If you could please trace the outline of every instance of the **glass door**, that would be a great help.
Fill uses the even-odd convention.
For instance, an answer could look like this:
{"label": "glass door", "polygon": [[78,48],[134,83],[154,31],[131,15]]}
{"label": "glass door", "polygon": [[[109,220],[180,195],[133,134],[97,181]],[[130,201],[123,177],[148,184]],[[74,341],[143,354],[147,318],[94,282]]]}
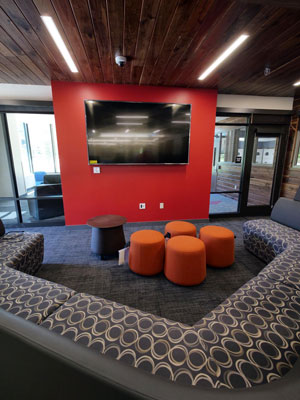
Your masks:
{"label": "glass door", "polygon": [[246,150],[244,172],[242,183],[241,206],[241,215],[247,216],[256,215],[269,215],[273,206],[279,197],[283,171],[287,140],[286,127],[278,125],[268,125],[260,126],[250,125],[246,143]]}
{"label": "glass door", "polygon": [[239,205],[240,189],[243,167],[244,151],[245,139],[247,131],[247,117],[243,117],[237,116],[233,117],[223,116],[217,116],[216,119],[214,142],[212,170],[210,202],[209,212],[210,216],[224,214],[234,214],[239,212]]}
{"label": "glass door", "polygon": [[15,194],[13,182],[13,176],[9,161],[9,147],[7,142],[7,138],[5,134],[5,122],[4,115],[0,113],[0,217],[3,222],[6,226],[13,226],[19,223],[17,208],[17,203],[15,200]]}
{"label": "glass door", "polygon": [[50,225],[64,225],[64,215],[62,189],[54,118],[54,114],[12,113],[0,113],[0,215],[5,225],[25,224]]}
{"label": "glass door", "polygon": [[249,185],[249,189],[247,203],[248,206],[270,206],[272,198],[272,190],[278,149],[279,136],[263,136],[256,132],[255,135],[252,153],[251,171]]}

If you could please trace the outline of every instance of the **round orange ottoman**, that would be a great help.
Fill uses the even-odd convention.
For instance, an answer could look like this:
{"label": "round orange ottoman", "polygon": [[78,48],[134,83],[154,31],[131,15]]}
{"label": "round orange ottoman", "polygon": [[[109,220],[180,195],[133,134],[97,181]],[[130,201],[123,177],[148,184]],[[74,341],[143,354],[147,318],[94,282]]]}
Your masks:
{"label": "round orange ottoman", "polygon": [[144,275],[153,275],[158,273],[162,271],[164,266],[165,244],[165,240],[163,234],[157,231],[153,230],[142,230],[136,232],[132,234],[130,239],[129,260],[129,266],[132,271],[139,274]]}
{"label": "round orange ottoman", "polygon": [[180,235],[194,236],[195,238],[197,235],[197,231],[195,226],[191,223],[184,221],[174,221],[167,223],[165,226],[165,234],[169,232],[171,237],[172,237]]}
{"label": "round orange ottoman", "polygon": [[212,226],[206,226],[200,229],[199,238],[204,242],[206,249],[206,256],[207,264],[214,267],[226,267],[231,265],[234,261],[234,233],[230,230],[226,228],[217,226],[210,225]]}
{"label": "round orange ottoman", "polygon": [[164,272],[167,279],[174,283],[181,285],[188,286],[200,284],[206,278],[206,264],[205,247],[203,242],[197,238],[189,236],[176,236],[168,240],[166,250],[166,254]]}

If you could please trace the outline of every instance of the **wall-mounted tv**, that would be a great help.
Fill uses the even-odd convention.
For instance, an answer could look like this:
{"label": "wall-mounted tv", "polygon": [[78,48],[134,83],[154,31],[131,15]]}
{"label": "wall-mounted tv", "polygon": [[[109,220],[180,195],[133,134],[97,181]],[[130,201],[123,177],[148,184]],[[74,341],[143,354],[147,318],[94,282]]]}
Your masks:
{"label": "wall-mounted tv", "polygon": [[105,164],[188,164],[189,158],[189,143],[191,112],[191,104],[132,102],[85,100],[85,107],[89,165]]}

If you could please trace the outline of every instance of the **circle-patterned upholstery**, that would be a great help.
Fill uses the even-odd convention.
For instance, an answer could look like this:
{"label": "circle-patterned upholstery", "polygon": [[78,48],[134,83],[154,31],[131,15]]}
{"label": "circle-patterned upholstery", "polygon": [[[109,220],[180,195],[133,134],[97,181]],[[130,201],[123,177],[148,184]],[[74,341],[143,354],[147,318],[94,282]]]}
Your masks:
{"label": "circle-patterned upholstery", "polygon": [[130,239],[129,260],[129,266],[132,271],[139,274],[144,275],[152,275],[160,273],[163,269],[164,264],[165,246],[165,240],[163,234],[157,231],[153,230],[140,230],[132,234]]}
{"label": "circle-patterned upholstery", "polygon": [[182,235],[192,236],[196,237],[197,232],[196,229],[195,225],[189,222],[183,221],[174,221],[167,223],[165,226],[165,234],[169,233],[171,237]]}
{"label": "circle-patterned upholstery", "polygon": [[8,236],[0,239],[0,267],[4,266],[19,270],[27,273],[33,275],[38,271],[42,263],[44,254],[44,238],[42,234],[38,233],[16,233],[14,234],[8,234]]}
{"label": "circle-patterned upholstery", "polygon": [[166,278],[174,283],[181,285],[188,286],[200,284],[206,278],[206,260],[204,243],[199,239],[189,236],[175,236],[168,240],[166,248],[166,253],[164,271]]}
{"label": "circle-patterned upholstery", "polygon": [[279,254],[293,245],[300,242],[300,232],[271,220],[267,219],[261,219],[257,220],[251,220],[244,223],[243,228],[244,245],[248,250],[267,263],[271,261]]}
{"label": "circle-patterned upholstery", "polygon": [[226,228],[218,226],[211,225],[200,228],[199,238],[204,242],[206,249],[206,256],[207,264],[214,267],[226,267],[231,265],[234,261],[234,233],[230,230]]}
{"label": "circle-patterned upholstery", "polygon": [[300,354],[300,291],[265,278],[255,277],[213,311],[192,327],[149,314],[108,300],[85,294],[76,294],[43,322],[43,326],[99,353],[108,355],[133,366],[175,381],[193,385],[201,385],[217,388],[245,388],[272,381],[279,378],[291,369]]}
{"label": "circle-patterned upholstery", "polygon": [[16,270],[2,266],[0,269],[0,308],[39,325],[43,320],[60,306],[76,292],[62,285],[47,281],[43,279],[31,276]]}

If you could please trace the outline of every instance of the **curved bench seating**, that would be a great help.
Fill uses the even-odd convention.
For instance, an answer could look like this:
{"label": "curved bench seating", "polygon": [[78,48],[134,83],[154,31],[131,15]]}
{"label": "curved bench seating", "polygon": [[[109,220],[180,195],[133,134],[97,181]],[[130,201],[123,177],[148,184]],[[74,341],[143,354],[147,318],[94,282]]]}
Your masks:
{"label": "curved bench seating", "polygon": [[[273,388],[275,382],[284,376],[282,383],[287,382],[286,376],[293,376],[294,364],[299,365],[300,345],[300,232],[271,220],[249,220],[244,226],[244,239],[246,248],[258,256],[270,262],[259,274],[244,285],[226,300],[193,326],[183,324],[160,317],[108,300],[82,293],[72,293],[68,288],[61,303],[39,320],[41,330],[46,330],[76,343],[80,349],[96,354],[100,364],[103,356],[114,358],[122,364],[134,367],[161,378],[206,390],[209,388],[220,389],[220,395],[209,392],[209,399],[227,396],[223,389],[240,389],[247,398],[251,399],[262,390],[268,398],[275,398],[271,388],[269,397],[268,387]],[[286,399],[294,399],[300,390],[300,381],[287,390]],[[148,397],[139,396],[135,393],[130,398],[163,398],[159,396],[151,397],[151,390],[146,388]],[[9,293],[5,287],[0,296],[7,297]],[[238,396],[235,390],[229,390],[229,395]],[[13,284],[17,285],[19,280],[11,277]],[[16,274],[27,275],[11,270]]]}
{"label": "curved bench seating", "polygon": [[98,353],[109,355],[134,367],[141,368],[154,375],[158,375],[180,383],[217,388],[244,388],[270,382],[279,378],[292,368],[300,353],[300,291],[282,284],[265,278],[255,277],[247,283],[214,310],[193,326],[189,326],[87,294],[77,294],[69,299],[57,310],[42,322],[41,326],[68,338],[93,350]]}

